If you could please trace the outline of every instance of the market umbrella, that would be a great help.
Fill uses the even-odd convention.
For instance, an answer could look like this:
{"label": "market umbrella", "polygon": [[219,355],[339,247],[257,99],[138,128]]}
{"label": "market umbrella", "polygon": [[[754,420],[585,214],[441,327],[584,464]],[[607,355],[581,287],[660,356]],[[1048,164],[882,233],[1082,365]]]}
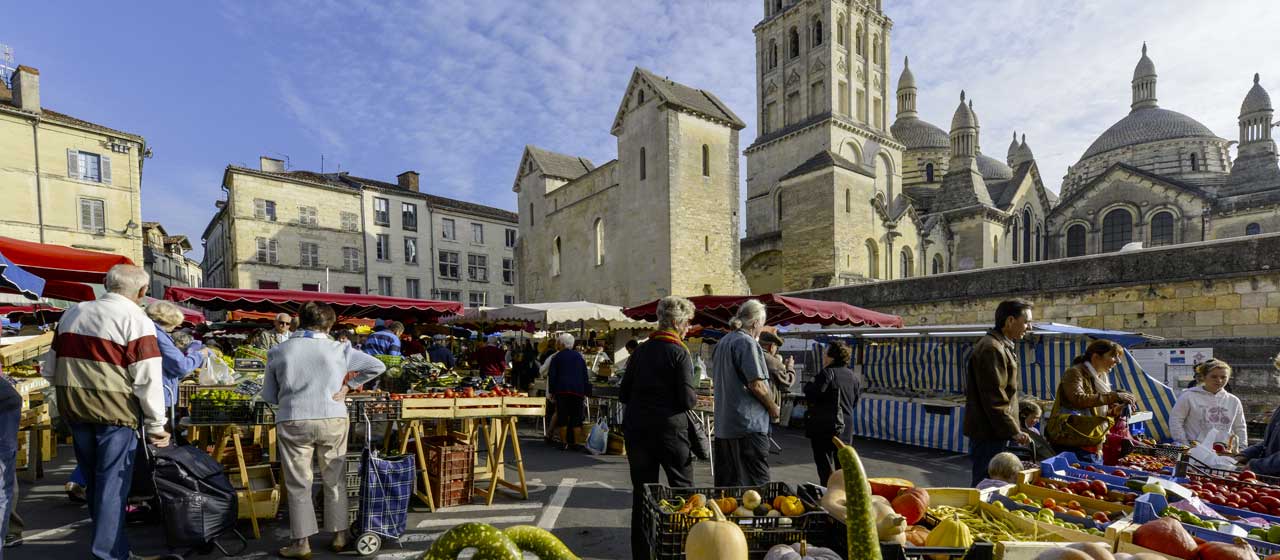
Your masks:
{"label": "market umbrella", "polygon": [[621,307],[582,301],[535,303],[513,305],[487,312],[487,318],[491,321],[519,321],[530,322],[549,328],[560,326],[594,329],[618,329],[651,328],[655,326],[650,322],[637,320],[624,314]]}
{"label": "market umbrella", "polygon": [[184,287],[171,286],[166,289],[164,298],[172,301],[197,305],[207,310],[228,310],[296,313],[304,303],[313,302],[329,304],[340,317],[361,318],[371,317],[400,320],[411,319],[438,321],[441,317],[461,313],[463,307],[461,303],[455,302],[354,294],[285,290],[264,290]]}
{"label": "market umbrella", "polygon": [[[199,325],[207,321],[204,314],[200,311],[181,306],[177,306],[183,315],[183,322],[193,325]],[[145,296],[143,302],[145,307],[162,300],[149,296]]]}
{"label": "market umbrella", "polygon": [[27,299],[35,300],[40,298],[45,287],[45,280],[37,276],[15,264],[0,251],[0,292],[9,293],[15,293],[21,295]]}
{"label": "market umbrella", "polygon": [[[227,318],[228,321],[262,321],[269,322],[273,320],[278,312],[242,311],[229,311]],[[371,328],[376,324],[374,319],[348,317],[339,316],[335,324],[350,324],[356,327],[363,326]]]}
{"label": "market umbrella", "polygon": [[85,283],[59,280],[47,280],[43,295],[47,298],[52,298],[75,302],[90,301],[96,299],[96,294],[93,287]]}
{"label": "market umbrella", "polygon": [[31,242],[0,236],[0,250],[12,263],[16,264],[32,274],[46,280],[56,280],[100,284],[104,281],[106,273],[114,266],[120,264],[135,264],[125,256],[107,253],[77,249],[63,246]]}
{"label": "market umbrella", "polygon": [[[726,327],[739,306],[748,299],[756,299],[766,306],[767,324],[771,326],[797,324],[842,325],[881,327],[903,327],[902,317],[868,310],[844,303],[792,297],[774,294],[765,294],[756,296],[745,295],[739,296],[697,296],[689,298],[697,310],[693,322],[700,325],[714,327]],[[660,299],[638,306],[624,309],[623,313],[630,318],[657,321],[657,306]]]}

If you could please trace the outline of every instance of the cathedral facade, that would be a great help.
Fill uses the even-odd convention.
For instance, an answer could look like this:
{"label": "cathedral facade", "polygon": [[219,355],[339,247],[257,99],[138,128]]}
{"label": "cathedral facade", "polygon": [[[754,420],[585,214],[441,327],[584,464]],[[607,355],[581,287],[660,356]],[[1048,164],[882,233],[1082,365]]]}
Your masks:
{"label": "cathedral facade", "polygon": [[1280,171],[1271,134],[1273,110],[1256,74],[1241,108],[1237,156],[1232,160],[1229,143],[1190,117],[1157,105],[1157,73],[1144,45],[1132,82],[1133,100],[1129,114],[1100,135],[1069,170],[1058,195],[1046,188],[1027,139],[1013,135],[1002,160],[983,152],[983,132],[974,103],[961,92],[948,131],[921,118],[916,109],[918,89],[907,58],[898,77],[895,118],[889,123],[890,32],[893,25],[878,0],[764,0],[765,18],[756,25],[758,138],[747,148],[746,236],[741,243],[742,269],[754,293],[804,289],[910,277],[1117,251],[1136,242],[1153,246],[1280,231]]}

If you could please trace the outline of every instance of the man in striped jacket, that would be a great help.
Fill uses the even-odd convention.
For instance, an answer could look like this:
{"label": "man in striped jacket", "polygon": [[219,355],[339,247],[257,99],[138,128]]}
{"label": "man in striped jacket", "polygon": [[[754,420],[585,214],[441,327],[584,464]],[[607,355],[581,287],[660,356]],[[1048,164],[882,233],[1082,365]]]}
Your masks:
{"label": "man in striped jacket", "polygon": [[108,272],[104,283],[107,293],[94,301],[81,303],[67,310],[60,321],[45,373],[53,376],[59,413],[71,427],[77,463],[87,476],[87,494],[93,526],[91,558],[106,560],[126,560],[132,557],[125,533],[125,508],[130,488],[138,437],[136,432],[140,418],[150,441],[160,447],[168,444],[169,435],[165,430],[162,364],[154,325],[138,304],[148,288],[149,276],[141,267],[118,264]]}

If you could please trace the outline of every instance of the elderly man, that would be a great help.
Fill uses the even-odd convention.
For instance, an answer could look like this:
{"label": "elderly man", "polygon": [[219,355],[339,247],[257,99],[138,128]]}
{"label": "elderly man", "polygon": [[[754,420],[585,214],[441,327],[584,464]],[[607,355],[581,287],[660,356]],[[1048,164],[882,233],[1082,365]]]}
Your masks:
{"label": "elderly man", "polygon": [[428,349],[428,355],[431,361],[443,364],[448,368],[452,369],[456,364],[456,359],[453,353],[445,344],[448,336],[442,335],[434,335],[432,344]]}
{"label": "elderly man", "polygon": [[748,300],[741,305],[730,323],[733,330],[716,344],[712,359],[712,372],[714,384],[716,429],[714,448],[715,486],[762,486],[770,481],[768,459],[770,422],[778,418],[781,412],[771,396],[763,349],[756,340],[766,324],[765,306],[756,300]]}
{"label": "elderly man", "polygon": [[773,332],[765,331],[760,334],[759,341],[764,353],[765,365],[769,374],[772,398],[775,405],[781,407],[784,397],[796,380],[795,362],[793,357],[789,356],[784,359],[780,357],[779,352],[783,342],[781,338]]}
{"label": "elderly man", "polygon": [[1021,299],[1001,302],[996,309],[994,328],[975,344],[969,359],[965,385],[966,403],[963,431],[970,440],[970,453],[972,461],[971,486],[976,486],[987,477],[988,466],[993,457],[1005,450],[1011,440],[1024,445],[1030,440],[1023,430],[1019,415],[1018,393],[1019,365],[1016,353],[1016,342],[1031,330],[1032,304]]}
{"label": "elderly man", "polygon": [[273,324],[271,329],[265,329],[257,333],[250,342],[251,346],[265,350],[269,350],[279,344],[289,339],[291,334],[290,329],[292,322],[292,317],[286,313],[278,313],[274,319]]}
{"label": "elderly man", "polygon": [[165,430],[162,362],[154,324],[138,305],[148,289],[149,276],[141,267],[118,264],[107,273],[104,283],[107,293],[94,301],[81,303],[67,310],[60,321],[44,373],[53,377],[59,413],[71,428],[76,459],[86,475],[87,493],[93,529],[89,556],[96,559],[126,560],[131,556],[125,532],[125,506],[131,483],[137,439],[136,429],[141,415],[148,440],[158,446],[168,445],[169,435]]}
{"label": "elderly man", "polygon": [[385,328],[370,334],[362,347],[363,351],[370,355],[380,355],[401,356],[401,342],[400,337],[404,330],[404,325],[397,321],[390,321],[385,324]]}
{"label": "elderly man", "polygon": [[577,442],[577,432],[584,422],[585,399],[592,393],[588,370],[582,355],[574,349],[574,336],[568,333],[561,333],[557,338],[557,346],[559,350],[550,361],[548,371],[548,392],[555,397],[557,426],[566,428],[563,450],[583,448]]}

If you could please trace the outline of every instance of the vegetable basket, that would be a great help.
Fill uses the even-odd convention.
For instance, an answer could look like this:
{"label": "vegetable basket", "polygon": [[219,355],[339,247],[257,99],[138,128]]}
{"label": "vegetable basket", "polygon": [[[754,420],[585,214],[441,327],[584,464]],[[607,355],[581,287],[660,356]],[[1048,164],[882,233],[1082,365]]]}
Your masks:
{"label": "vegetable basket", "polygon": [[[795,496],[796,492],[787,483],[772,482],[762,487],[710,487],[670,488],[661,484],[645,484],[643,501],[643,520],[646,537],[654,560],[672,560],[684,558],[685,539],[690,529],[699,519],[687,514],[666,512],[660,505],[663,500],[670,501],[701,494],[710,500],[728,496],[739,500],[748,490],[754,490],[760,494],[763,503],[769,503],[779,496]],[[808,511],[800,516],[774,516],[730,517],[726,516],[743,530],[748,546],[750,560],[761,560],[774,545],[788,545],[805,540],[813,546],[827,546],[828,530],[835,522],[825,511]]]}

